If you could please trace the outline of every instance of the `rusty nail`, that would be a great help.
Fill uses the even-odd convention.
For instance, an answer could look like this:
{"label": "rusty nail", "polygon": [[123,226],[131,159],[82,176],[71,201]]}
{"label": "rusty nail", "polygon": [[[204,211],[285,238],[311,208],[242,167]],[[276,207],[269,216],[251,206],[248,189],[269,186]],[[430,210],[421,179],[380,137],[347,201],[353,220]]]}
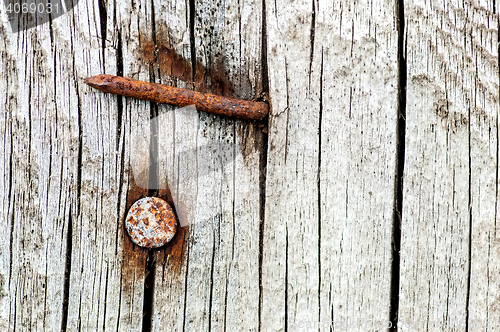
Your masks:
{"label": "rusty nail", "polygon": [[175,217],[172,209],[166,201],[156,197],[145,197],[135,202],[131,207],[126,218],[125,224],[127,231],[133,242],[142,247],[151,248],[157,248],[163,246],[171,240],[175,234],[177,226]]}
{"label": "rusty nail", "polygon": [[151,83],[112,75],[102,74],[86,78],[83,82],[91,86],[104,92],[146,100],[158,103],[166,103],[184,107],[194,104],[198,110],[248,120],[261,120],[268,114],[269,110],[268,104],[264,102],[257,102],[247,101],[188,90],[155,83]]}

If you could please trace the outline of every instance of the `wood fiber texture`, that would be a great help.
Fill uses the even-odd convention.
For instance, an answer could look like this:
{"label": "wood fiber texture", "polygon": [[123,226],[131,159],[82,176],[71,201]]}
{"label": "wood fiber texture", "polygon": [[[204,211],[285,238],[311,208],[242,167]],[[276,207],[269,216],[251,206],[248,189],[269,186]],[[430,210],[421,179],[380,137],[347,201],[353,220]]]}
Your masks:
{"label": "wood fiber texture", "polygon": [[300,1],[292,3],[279,2],[266,4],[268,45],[269,87],[273,110],[270,116],[263,251],[261,328],[266,331],[292,330],[303,327],[329,332],[331,327],[356,331],[373,331],[389,321],[392,253],[392,229],[395,205],[395,185],[398,106],[398,48],[396,12],[394,1],[342,1],[338,2]]}
{"label": "wood fiber texture", "polygon": [[[499,152],[498,107],[498,9],[495,1],[298,0],[121,1],[79,0],[69,11],[31,29],[18,31],[10,25],[5,6],[0,9],[0,222],[0,331],[381,331],[396,323],[399,331],[494,331],[500,328],[499,310],[498,171]],[[233,98],[269,102],[269,116],[259,121],[246,121],[100,92],[84,84],[85,77],[108,74]],[[133,245],[124,228],[124,218],[133,202],[150,195],[168,200],[181,222],[171,243],[151,251]]]}
{"label": "wood fiber texture", "polygon": [[497,232],[498,188],[498,12],[494,1],[413,1],[405,4],[407,81],[406,138],[404,189],[404,204],[402,218],[400,305],[399,312],[400,322],[410,329],[438,331],[477,331],[496,330],[500,326],[498,306],[498,277],[499,245]]}

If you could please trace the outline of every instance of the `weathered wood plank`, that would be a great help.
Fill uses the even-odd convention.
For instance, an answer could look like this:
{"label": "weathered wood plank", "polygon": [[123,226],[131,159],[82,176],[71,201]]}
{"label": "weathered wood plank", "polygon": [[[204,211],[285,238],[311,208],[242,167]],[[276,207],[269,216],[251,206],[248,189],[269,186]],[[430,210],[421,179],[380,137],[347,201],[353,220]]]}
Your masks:
{"label": "weathered wood plank", "polygon": [[[4,140],[6,155],[2,184],[7,188],[2,212],[8,224],[2,236],[2,274],[6,279],[2,292],[7,294],[2,303],[2,324],[16,330],[134,330],[142,325],[142,295],[144,288],[144,253],[135,253],[123,238],[122,220],[124,215],[128,181],[126,161],[128,145],[126,133],[136,129],[126,123],[141,123],[131,114],[117,108],[116,97],[97,95],[82,83],[83,77],[107,70],[117,72],[114,49],[103,50],[99,18],[93,15],[99,13],[99,3],[82,1],[73,11],[51,22],[18,34],[5,34],[2,51],[5,67],[12,84],[2,87],[7,103],[3,112],[3,134],[15,135],[16,140]],[[69,280],[65,282],[65,268],[69,268]],[[108,22],[112,20],[113,9],[109,11]]]}
{"label": "weathered wood plank", "polygon": [[398,83],[397,56],[397,26],[393,1],[349,2],[328,3],[320,1],[287,3],[278,1],[267,5],[269,77],[269,88],[273,107],[270,123],[267,175],[262,280],[263,295],[261,328],[267,331],[287,330],[296,327],[329,331],[333,321],[337,329],[349,323],[352,330],[375,330],[381,328],[373,319],[386,324],[389,319],[393,212],[395,199],[396,137]]}
{"label": "weathered wood plank", "polygon": [[[71,55],[72,65],[63,67],[73,68],[74,76],[70,80],[77,90],[75,105],[79,110],[78,127],[74,128],[79,134],[78,196],[74,200],[78,209],[73,220],[71,270],[69,291],[67,330],[96,330],[131,331],[140,330],[142,326],[146,251],[135,248],[124,232],[123,221],[127,206],[131,204],[138,193],[131,191],[129,158],[131,133],[143,130],[149,118],[149,108],[136,101],[122,100],[118,97],[97,92],[81,82],[85,77],[105,72],[128,75],[130,69],[121,63],[120,54],[123,53],[123,63],[130,59],[124,50],[128,49],[127,36],[136,32],[125,30],[139,9],[123,3],[118,7],[113,7],[112,1],[102,8],[98,1],[90,2],[81,1],[72,12],[60,19],[57,36],[72,45],[71,49],[64,51],[65,56]],[[125,31],[116,29],[122,26]]]}
{"label": "weathered wood plank", "polygon": [[11,89],[16,86],[18,79],[17,72],[15,69],[15,60],[12,53],[12,39],[8,34],[6,23],[2,22],[1,28],[2,43],[0,49],[0,70],[5,73],[9,72],[5,84],[0,85],[0,92],[2,104],[0,119],[0,155],[1,162],[0,175],[0,193],[1,205],[0,210],[1,214],[2,226],[0,229],[0,328],[7,331],[13,329],[14,321],[13,309],[16,309],[12,303],[16,295],[10,291],[11,287],[12,259],[13,255],[11,243],[13,234],[13,209],[12,190],[14,186],[14,180],[12,176],[12,164],[14,155],[12,133],[13,132],[12,109],[16,110],[18,101],[17,96],[11,98],[12,93]]}
{"label": "weathered wood plank", "polygon": [[495,330],[499,327],[497,301],[499,295],[498,280],[497,200],[498,194],[498,13],[494,1],[415,1],[405,3],[408,77],[406,123],[407,130],[401,251],[401,274],[399,316],[401,326],[407,324],[410,329],[450,331],[463,330]]}
{"label": "weathered wood plank", "polygon": [[[185,242],[157,253],[152,327],[154,331],[173,330],[245,330],[256,331],[258,327],[258,306],[248,306],[259,301],[259,253],[261,158],[264,147],[261,129],[254,123],[239,121],[201,113],[194,116],[190,112],[176,111],[165,121],[171,133],[159,139],[165,147],[172,146],[166,156],[169,185],[179,198],[176,207],[188,213]],[[164,75],[174,75],[182,81],[193,81],[197,90],[248,99],[255,98],[262,92],[261,19],[259,1],[202,2],[197,0],[194,4],[196,19],[190,23],[189,8],[183,7],[184,1],[171,5],[155,17],[157,22],[155,31],[162,31],[155,40],[159,50],[170,49],[179,56],[172,59],[171,65],[165,65],[158,57],[159,75],[167,84],[172,78]],[[194,46],[186,42],[190,27],[194,23]],[[171,67],[178,68],[177,72],[168,73]],[[196,60],[190,60],[194,48]],[[177,81],[182,86],[187,84]]]}
{"label": "weathered wood plank", "polygon": [[68,83],[56,85],[66,76],[60,72],[61,55],[53,39],[53,32],[47,24],[30,30],[13,33],[6,20],[2,20],[1,66],[5,78],[0,88],[2,96],[1,126],[2,146],[2,225],[0,278],[2,279],[0,324],[2,330],[17,331],[40,330],[60,330],[62,322],[66,249],[68,227],[75,208],[74,200],[77,172],[77,151],[73,150],[78,141],[77,108],[65,107],[70,101],[67,89],[71,89]]}

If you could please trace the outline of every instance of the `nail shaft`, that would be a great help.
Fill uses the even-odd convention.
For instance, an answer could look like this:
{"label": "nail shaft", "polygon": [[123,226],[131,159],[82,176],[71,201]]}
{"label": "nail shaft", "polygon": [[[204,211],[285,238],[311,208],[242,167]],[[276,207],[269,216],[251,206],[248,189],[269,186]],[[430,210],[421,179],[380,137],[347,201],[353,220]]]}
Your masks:
{"label": "nail shaft", "polygon": [[252,120],[261,120],[268,114],[269,108],[267,103],[247,101],[230,98],[178,88],[160,84],[141,81],[112,75],[101,74],[84,79],[84,82],[90,86],[105,92],[130,97],[146,100],[158,103],[167,103],[183,107],[194,104],[198,110],[241,119]]}

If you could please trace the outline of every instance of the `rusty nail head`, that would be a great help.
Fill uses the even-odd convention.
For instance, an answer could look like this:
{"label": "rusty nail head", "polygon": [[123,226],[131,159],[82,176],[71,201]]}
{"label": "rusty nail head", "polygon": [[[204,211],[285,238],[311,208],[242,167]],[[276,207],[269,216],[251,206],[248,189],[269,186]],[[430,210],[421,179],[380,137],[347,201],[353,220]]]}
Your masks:
{"label": "rusty nail head", "polygon": [[162,246],[169,242],[174,236],[177,228],[175,216],[171,207],[166,201],[156,197],[145,197],[135,202],[131,207],[126,218],[125,225],[128,233],[134,243],[142,247],[149,248],[157,248]]}

